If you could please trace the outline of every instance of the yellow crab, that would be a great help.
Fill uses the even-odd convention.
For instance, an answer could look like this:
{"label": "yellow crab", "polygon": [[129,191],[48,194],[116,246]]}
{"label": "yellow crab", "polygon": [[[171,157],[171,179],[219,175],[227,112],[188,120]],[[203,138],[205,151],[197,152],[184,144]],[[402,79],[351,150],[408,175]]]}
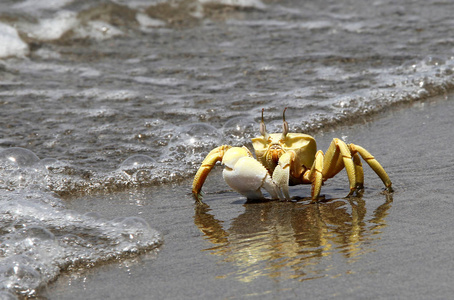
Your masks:
{"label": "yellow crab", "polygon": [[381,179],[389,192],[392,192],[392,184],[388,175],[376,159],[366,149],[354,144],[347,144],[340,139],[334,138],[325,154],[321,150],[317,151],[315,140],[312,136],[300,133],[289,133],[288,124],[285,120],[285,108],[283,114],[283,132],[272,134],[267,133],[263,117],[263,108],[260,126],[261,136],[251,139],[257,159],[254,159],[252,153],[245,147],[234,147],[226,145],[215,148],[206,156],[196,174],[193,182],[192,193],[197,202],[202,203],[201,189],[206,178],[216,162],[221,161],[224,166],[223,175],[225,181],[233,189],[242,194],[251,200],[263,198],[261,188],[265,189],[273,199],[290,200],[288,185],[307,184],[312,184],[311,194],[313,202],[318,200],[323,182],[335,175],[345,168],[349,179],[350,189],[348,196],[352,195],[355,191],[363,189],[364,178],[362,165],[359,155],[363,158]]}

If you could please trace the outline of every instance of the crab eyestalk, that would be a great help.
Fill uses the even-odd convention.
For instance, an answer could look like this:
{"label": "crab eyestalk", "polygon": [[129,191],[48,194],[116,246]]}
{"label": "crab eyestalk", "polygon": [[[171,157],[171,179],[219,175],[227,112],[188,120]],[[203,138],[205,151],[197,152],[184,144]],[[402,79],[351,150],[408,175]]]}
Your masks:
{"label": "crab eyestalk", "polygon": [[266,127],[264,121],[263,112],[264,114],[264,108],[262,108],[262,113],[261,117],[260,130],[261,135],[266,139],[269,139],[269,135],[266,131]]}
{"label": "crab eyestalk", "polygon": [[287,108],[286,106],[283,112],[283,130],[281,139],[284,140],[289,131],[289,127],[288,124],[285,119],[285,113]]}

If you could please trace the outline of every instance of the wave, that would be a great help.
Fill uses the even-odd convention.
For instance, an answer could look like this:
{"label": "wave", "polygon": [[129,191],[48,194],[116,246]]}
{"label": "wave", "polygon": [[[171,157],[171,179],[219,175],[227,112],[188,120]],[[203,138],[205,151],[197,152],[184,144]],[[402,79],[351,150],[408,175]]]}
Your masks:
{"label": "wave", "polygon": [[265,5],[258,0],[192,0],[170,1],[95,1],[74,1],[70,0],[48,1],[37,1],[30,0],[14,4],[8,3],[0,4],[0,30],[0,58],[13,56],[22,57],[28,55],[32,44],[39,42],[64,42],[82,40],[105,40],[120,36],[128,35],[131,30],[147,32],[151,28],[161,27],[190,26],[197,24],[205,18],[218,16],[232,9],[264,9]]}
{"label": "wave", "polygon": [[[159,118],[147,123],[148,131],[140,133],[135,139],[150,139],[151,144],[143,149],[137,146],[137,152],[153,150],[153,155],[135,154],[116,164],[101,165],[107,158],[99,159],[100,163],[94,164],[96,157],[84,164],[74,161],[75,165],[53,158],[41,159],[31,151],[20,147],[0,149],[0,178],[4,178],[0,183],[0,188],[7,190],[18,188],[35,186],[42,190],[49,190],[60,195],[106,191],[110,192],[135,187],[159,185],[184,180],[194,175],[205,155],[212,149],[223,144],[229,144],[235,146],[250,145],[250,139],[259,133],[257,120],[260,115],[261,107],[255,107],[241,114],[227,113],[218,117],[225,120],[221,129],[207,123],[172,124]],[[379,84],[369,88],[359,89],[353,93],[333,95],[328,103],[307,101],[301,102],[283,101],[291,94],[293,98],[312,92],[304,89],[296,91],[275,91],[272,96],[277,100],[269,100],[266,106],[274,108],[267,113],[271,116],[266,125],[270,132],[281,132],[281,107],[287,107],[287,118],[291,132],[301,132],[312,134],[342,124],[352,124],[370,116],[399,105],[422,101],[430,97],[445,96],[454,89],[454,59],[443,59],[439,57],[429,56],[422,60],[398,67],[391,72],[387,68],[379,77]],[[119,134],[115,131],[103,133],[108,141],[117,139],[116,156],[131,147],[128,141],[118,140]],[[115,110],[96,110],[86,117],[93,118],[115,115]],[[198,113],[183,107],[180,116],[179,107],[164,113],[172,115],[176,113],[179,117]],[[306,117],[295,117],[291,111],[309,111]],[[259,95],[255,94],[250,97],[267,98],[270,95]]]}

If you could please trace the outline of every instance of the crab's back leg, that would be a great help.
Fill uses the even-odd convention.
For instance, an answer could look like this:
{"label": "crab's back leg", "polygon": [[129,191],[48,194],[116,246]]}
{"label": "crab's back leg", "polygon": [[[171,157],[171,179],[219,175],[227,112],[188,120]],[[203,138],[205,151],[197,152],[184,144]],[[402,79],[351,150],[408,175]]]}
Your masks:
{"label": "crab's back leg", "polygon": [[201,203],[202,201],[201,189],[209,173],[213,167],[217,163],[215,162],[221,161],[226,151],[232,147],[228,145],[223,145],[216,148],[209,152],[209,154],[205,157],[194,178],[192,188],[192,193],[194,197],[197,202]]}
{"label": "crab's back leg", "polygon": [[362,164],[359,156],[357,152],[355,152],[351,149],[351,145],[350,143],[349,147],[352,153],[353,161],[355,168],[356,181],[356,185],[357,189],[363,189],[364,187],[364,174]]}
{"label": "crab's back leg", "polygon": [[360,179],[362,176],[357,177],[356,171],[358,167],[354,162],[357,158],[352,158],[352,154],[348,146],[341,139],[334,138],[326,152],[322,172],[324,181],[333,177],[345,167],[349,179],[350,187],[350,196],[356,189],[357,183],[357,179]]}
{"label": "crab's back leg", "polygon": [[361,156],[375,172],[380,178],[390,193],[393,191],[392,187],[392,183],[388,175],[384,169],[376,159],[366,150],[362,147],[354,144],[350,144],[349,146],[352,151],[352,152],[356,152],[360,154]]}
{"label": "crab's back leg", "polygon": [[[333,177],[341,171],[344,167],[344,159],[340,152],[335,147],[331,148],[338,151],[330,151],[333,153],[330,155],[325,155],[325,161],[327,161],[327,165],[325,165],[324,174],[324,179],[326,180]],[[362,164],[359,155],[357,151],[351,149],[351,144],[348,145],[348,147],[351,154],[354,166],[355,172],[356,189],[362,189],[364,182],[364,176]]]}

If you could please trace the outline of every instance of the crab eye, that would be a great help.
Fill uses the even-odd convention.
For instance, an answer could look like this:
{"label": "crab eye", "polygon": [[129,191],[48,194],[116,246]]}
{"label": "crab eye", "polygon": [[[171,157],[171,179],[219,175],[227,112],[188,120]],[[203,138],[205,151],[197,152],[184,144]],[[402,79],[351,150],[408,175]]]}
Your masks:
{"label": "crab eye", "polygon": [[283,127],[282,138],[281,138],[282,140],[286,138],[286,136],[288,133],[289,129],[288,124],[285,119],[285,112],[287,108],[288,107],[286,107],[283,112]]}
{"label": "crab eye", "polygon": [[263,114],[264,110],[262,107],[262,113],[261,117],[260,130],[261,135],[266,139],[269,139],[269,135],[266,131],[266,127],[264,121]]}

